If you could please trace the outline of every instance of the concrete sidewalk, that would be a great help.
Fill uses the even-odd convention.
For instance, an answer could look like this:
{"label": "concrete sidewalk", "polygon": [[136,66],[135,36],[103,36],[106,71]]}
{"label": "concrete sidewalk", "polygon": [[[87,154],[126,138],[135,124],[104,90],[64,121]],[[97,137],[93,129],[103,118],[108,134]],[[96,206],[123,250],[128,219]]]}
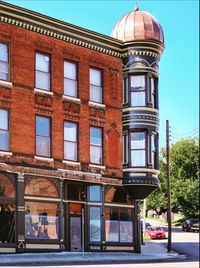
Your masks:
{"label": "concrete sidewalk", "polygon": [[107,263],[134,263],[141,262],[139,263],[147,262],[170,261],[184,258],[184,256],[174,252],[168,254],[166,248],[162,244],[158,243],[150,242],[146,242],[142,247],[142,254],[123,252],[86,252],[82,253],[78,252],[44,253],[34,253],[12,254],[0,254],[0,265],[32,265],[67,264],[83,264],[100,263],[98,264]]}

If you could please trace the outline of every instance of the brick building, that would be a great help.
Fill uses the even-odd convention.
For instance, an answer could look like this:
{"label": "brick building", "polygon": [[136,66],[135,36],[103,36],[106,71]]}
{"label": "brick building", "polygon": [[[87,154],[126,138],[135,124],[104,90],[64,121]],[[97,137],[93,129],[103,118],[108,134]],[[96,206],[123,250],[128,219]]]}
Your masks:
{"label": "brick building", "polygon": [[163,51],[164,43],[162,28],[153,16],[137,8],[120,19],[114,29],[111,37],[87,30],[4,2],[0,2],[0,181],[0,252],[56,251],[86,251],[127,250],[140,252],[140,202],[159,186],[158,143],[159,114],[158,107],[158,70],[160,57]]}

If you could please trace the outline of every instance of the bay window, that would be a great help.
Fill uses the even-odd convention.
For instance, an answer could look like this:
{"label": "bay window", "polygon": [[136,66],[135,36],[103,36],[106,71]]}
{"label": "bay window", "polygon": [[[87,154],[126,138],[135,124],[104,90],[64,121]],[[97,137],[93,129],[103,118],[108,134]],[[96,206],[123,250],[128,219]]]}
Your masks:
{"label": "bay window", "polygon": [[151,80],[151,96],[152,108],[157,108],[157,104],[156,91],[156,83],[155,78],[151,78],[150,82]]}
{"label": "bay window", "polygon": [[48,91],[50,91],[50,56],[46,54],[42,54],[37,52],[36,55],[36,68],[35,72],[36,80],[36,88]]}
{"label": "bay window", "polygon": [[130,135],[130,141],[131,159],[131,166],[134,167],[145,167],[146,165],[146,133],[144,132],[131,132]]}
{"label": "bay window", "polygon": [[36,116],[36,155],[39,156],[50,157],[51,152],[51,148],[50,129],[50,118],[42,116]]}
{"label": "bay window", "polygon": [[4,151],[8,151],[9,149],[9,123],[8,114],[8,110],[0,109],[0,150]]}
{"label": "bay window", "polygon": [[64,61],[64,95],[65,95],[73,97],[77,97],[77,64],[72,62]]}
{"label": "bay window", "polygon": [[68,122],[64,122],[64,159],[70,160],[73,161],[77,161],[77,125],[76,123]]}
{"label": "bay window", "polygon": [[90,100],[94,102],[101,103],[102,103],[102,71],[97,69],[90,68]]}
{"label": "bay window", "polygon": [[8,45],[3,43],[0,43],[0,80],[3,80],[8,81],[9,79],[9,60]]}
{"label": "bay window", "polygon": [[102,129],[97,127],[90,127],[90,161],[92,164],[96,164],[101,165],[102,163]]}
{"label": "bay window", "polygon": [[129,90],[130,100],[130,105],[133,107],[146,106],[146,90],[145,79],[145,75],[131,75],[130,78],[130,86]]}
{"label": "bay window", "polygon": [[155,168],[156,168],[157,154],[157,136],[156,134],[152,134],[151,139],[151,145],[152,161],[152,167]]}

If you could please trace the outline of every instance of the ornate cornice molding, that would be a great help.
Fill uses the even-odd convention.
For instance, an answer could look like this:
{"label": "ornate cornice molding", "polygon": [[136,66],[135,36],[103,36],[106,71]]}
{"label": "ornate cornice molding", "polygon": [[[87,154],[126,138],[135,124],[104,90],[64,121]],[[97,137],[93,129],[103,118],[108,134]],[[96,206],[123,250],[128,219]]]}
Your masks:
{"label": "ornate cornice molding", "polygon": [[[121,41],[111,37],[98,33],[64,22],[55,19],[20,7],[16,6],[6,3],[0,1],[0,22],[1,22],[41,34],[76,45],[93,50],[101,53],[120,58],[125,58],[131,55],[140,56],[140,55],[153,57],[158,60],[164,49],[163,45],[158,42],[154,41],[147,40],[135,41],[128,43],[124,43]],[[143,51],[137,51],[133,49],[137,48],[141,48],[141,44],[144,49]],[[151,50],[156,52],[149,51]]]}

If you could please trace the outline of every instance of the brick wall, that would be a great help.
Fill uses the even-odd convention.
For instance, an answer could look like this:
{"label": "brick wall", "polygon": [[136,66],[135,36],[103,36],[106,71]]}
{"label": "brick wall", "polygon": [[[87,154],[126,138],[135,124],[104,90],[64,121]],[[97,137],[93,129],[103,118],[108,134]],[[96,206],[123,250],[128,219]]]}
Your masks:
{"label": "brick wall", "polygon": [[[79,122],[79,161],[84,164],[79,167],[89,171],[89,126],[91,125],[103,127],[104,165],[106,166],[105,175],[116,176],[121,176],[122,154],[122,124],[121,120],[122,90],[121,60],[117,58],[110,56],[59,40],[13,26],[1,23],[0,28],[0,42],[5,42],[10,44],[10,79],[13,85],[11,89],[0,86],[0,108],[8,108],[10,111],[10,150],[14,155],[6,158],[8,163],[14,162],[27,165],[44,166],[54,168],[68,168],[63,162],[63,124],[64,120],[74,121]],[[54,158],[54,162],[50,163],[43,161],[34,160],[35,150],[35,114],[50,116],[52,119],[52,158]],[[35,82],[35,74],[34,70],[35,62],[35,51],[47,53],[51,56],[51,81],[53,96],[34,92]],[[63,59],[68,59],[78,62],[78,85],[80,104],[69,101],[63,98]],[[90,107],[88,103],[89,99],[89,66],[97,67],[103,70],[103,103],[107,106],[104,108]],[[91,171],[97,171],[92,168]]]}

